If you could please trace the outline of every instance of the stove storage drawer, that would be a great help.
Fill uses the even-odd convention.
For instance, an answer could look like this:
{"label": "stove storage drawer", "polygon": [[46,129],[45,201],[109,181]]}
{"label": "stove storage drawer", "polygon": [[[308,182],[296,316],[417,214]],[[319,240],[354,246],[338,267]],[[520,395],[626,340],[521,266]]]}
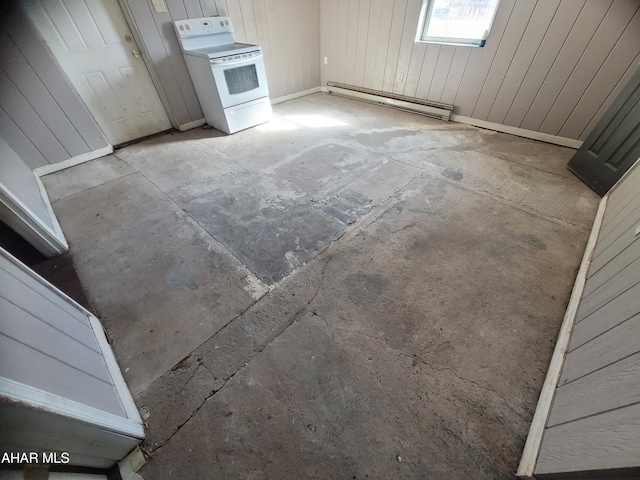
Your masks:
{"label": "stove storage drawer", "polygon": [[227,133],[231,134],[258,124],[264,123],[270,121],[272,116],[272,110],[270,101],[268,97],[263,98],[225,109],[225,116],[228,129]]}

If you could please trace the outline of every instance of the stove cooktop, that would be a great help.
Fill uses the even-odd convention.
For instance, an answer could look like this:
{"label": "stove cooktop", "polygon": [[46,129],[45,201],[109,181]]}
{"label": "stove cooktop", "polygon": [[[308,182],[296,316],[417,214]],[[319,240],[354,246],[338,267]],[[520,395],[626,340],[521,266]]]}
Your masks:
{"label": "stove cooktop", "polygon": [[212,59],[244,53],[256,52],[261,50],[259,46],[255,45],[240,43],[233,43],[224,45],[212,46],[184,51],[185,54],[204,57]]}

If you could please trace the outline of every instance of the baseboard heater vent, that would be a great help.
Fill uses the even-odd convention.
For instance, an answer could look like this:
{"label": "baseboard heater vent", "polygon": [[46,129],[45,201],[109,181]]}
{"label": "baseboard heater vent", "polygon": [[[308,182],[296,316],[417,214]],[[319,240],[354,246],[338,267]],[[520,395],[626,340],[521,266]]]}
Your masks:
{"label": "baseboard heater vent", "polygon": [[442,120],[449,121],[454,107],[452,105],[428,101],[406,96],[360,87],[353,86],[334,82],[327,82],[327,90],[331,93],[338,95],[362,100],[374,103],[393,106],[398,108],[415,112]]}

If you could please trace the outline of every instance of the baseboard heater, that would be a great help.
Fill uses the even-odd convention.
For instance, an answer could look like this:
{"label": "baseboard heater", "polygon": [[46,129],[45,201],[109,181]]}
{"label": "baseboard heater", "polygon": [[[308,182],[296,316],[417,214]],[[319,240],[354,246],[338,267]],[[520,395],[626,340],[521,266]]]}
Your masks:
{"label": "baseboard heater", "polygon": [[378,104],[388,105],[418,113],[443,120],[449,121],[454,107],[452,105],[428,101],[406,96],[371,89],[333,82],[327,82],[327,89],[330,93],[338,95],[362,100]]}

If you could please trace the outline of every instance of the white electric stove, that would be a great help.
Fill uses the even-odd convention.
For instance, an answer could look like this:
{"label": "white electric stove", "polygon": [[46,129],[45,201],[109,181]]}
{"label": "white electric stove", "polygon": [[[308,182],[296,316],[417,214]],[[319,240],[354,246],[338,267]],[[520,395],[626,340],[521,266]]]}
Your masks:
{"label": "white electric stove", "polygon": [[202,109],[206,120],[213,127],[229,134],[269,121],[272,114],[262,52],[259,46],[235,42],[232,23],[230,17],[207,17],[175,21],[174,27]]}

